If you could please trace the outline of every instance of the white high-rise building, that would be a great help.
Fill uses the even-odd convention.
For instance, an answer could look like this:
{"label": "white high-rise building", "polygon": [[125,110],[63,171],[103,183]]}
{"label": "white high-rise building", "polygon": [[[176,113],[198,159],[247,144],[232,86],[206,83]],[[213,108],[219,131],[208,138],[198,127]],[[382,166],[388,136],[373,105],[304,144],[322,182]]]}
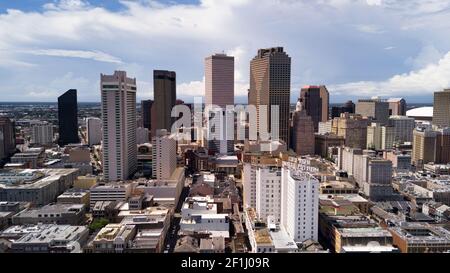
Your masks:
{"label": "white high-rise building", "polygon": [[105,180],[109,181],[126,180],[136,171],[137,165],[136,125],[136,93],[137,87],[135,78],[128,78],[125,71],[115,71],[113,75],[101,75],[101,91],[102,113],[103,141],[103,171]]}
{"label": "white high-rise building", "polygon": [[165,129],[161,129],[156,131],[156,136],[152,140],[152,170],[152,176],[158,180],[170,179],[175,170],[177,166],[177,162],[176,141]]}
{"label": "white high-rise building", "polygon": [[53,141],[53,128],[52,124],[46,123],[42,123],[40,124],[36,124],[32,126],[31,131],[31,143],[34,144],[39,144],[44,145],[51,144]]}
{"label": "white high-rise building", "polygon": [[86,119],[87,137],[89,146],[95,145],[99,145],[101,143],[102,137],[102,126],[101,119],[93,117],[91,117]]}
{"label": "white high-rise building", "polygon": [[258,167],[250,163],[244,163],[243,166],[242,176],[243,190],[243,199],[244,207],[247,208],[256,208],[256,171]]}
{"label": "white high-rise building", "polygon": [[256,171],[256,210],[259,216],[266,221],[268,216],[272,216],[274,220],[278,223],[280,223],[281,217],[281,167],[258,167]]}
{"label": "white high-rise building", "polygon": [[302,242],[309,239],[317,241],[318,239],[318,231],[319,181],[309,173],[298,170],[291,169],[286,165],[282,167],[281,182],[281,223],[285,228],[290,237],[296,242]]}

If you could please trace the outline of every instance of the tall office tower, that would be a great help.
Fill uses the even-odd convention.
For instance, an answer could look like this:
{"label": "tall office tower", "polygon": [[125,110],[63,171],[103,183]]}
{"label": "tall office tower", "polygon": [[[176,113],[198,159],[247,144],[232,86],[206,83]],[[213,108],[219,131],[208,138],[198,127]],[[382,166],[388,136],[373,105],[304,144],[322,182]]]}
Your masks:
{"label": "tall office tower", "polygon": [[354,113],[355,111],[355,104],[350,100],[340,106],[333,106],[331,109],[331,117],[332,119],[338,117],[343,113]]}
{"label": "tall office tower", "polygon": [[205,105],[218,105],[224,109],[228,105],[234,105],[234,57],[223,54],[214,54],[205,58]]}
{"label": "tall office tower", "polygon": [[151,130],[152,118],[152,110],[153,100],[142,100],[141,103],[141,114],[143,123],[143,127],[149,129],[147,130]]}
{"label": "tall office tower", "polygon": [[78,130],[78,118],[77,95],[77,90],[73,89],[70,89],[58,98],[58,110],[59,132],[59,140],[58,142],[60,146],[64,146],[68,144],[75,143],[79,143]]}
{"label": "tall office tower", "polygon": [[86,119],[87,137],[89,146],[98,145],[101,143],[102,137],[102,124],[101,119],[93,117],[91,117]]}
{"label": "tall office tower", "polygon": [[352,148],[358,148],[362,149],[366,147],[367,143],[367,127],[369,124],[369,120],[360,116],[356,114],[342,113],[341,117],[333,119],[332,129],[332,133],[345,138],[345,145]]}
{"label": "tall office tower", "polygon": [[314,123],[314,128],[316,133],[318,130],[318,122],[326,122],[329,118],[329,93],[327,89],[324,85],[320,86],[306,86],[301,89],[300,94],[300,98],[303,104],[307,114],[311,117]]}
{"label": "tall office tower", "polygon": [[389,115],[393,116],[397,115],[398,116],[404,116],[406,115],[407,107],[406,100],[402,98],[390,98],[386,101],[389,103]]}
{"label": "tall office tower", "polygon": [[450,128],[446,127],[448,128],[441,128],[437,129],[438,134],[437,137],[437,146],[436,153],[437,151],[436,160],[437,163],[446,164],[450,163]]}
{"label": "tall office tower", "polygon": [[[226,106],[229,105],[234,106],[234,57],[223,54],[216,54],[205,58],[205,107],[211,107],[212,105],[216,105],[222,108],[220,112],[216,111],[215,115],[221,115],[221,121],[220,128],[214,128],[213,132],[209,129],[208,140],[208,149],[210,153],[218,153],[225,154],[233,152],[234,144],[234,134],[230,134],[229,138],[227,132],[233,133],[234,131],[234,113],[229,113],[228,118],[226,115]],[[231,128],[227,125],[233,126],[233,128]],[[230,124],[226,124],[228,120]]]}
{"label": "tall office tower", "polygon": [[355,110],[355,113],[368,118],[372,118],[373,121],[378,122],[383,124],[387,124],[389,116],[389,103],[378,98],[379,97],[374,97],[371,99],[362,99],[357,102]]}
{"label": "tall office tower", "polygon": [[292,146],[297,155],[314,155],[315,144],[314,123],[311,117],[307,115],[306,110],[302,107],[302,102],[298,101],[297,103],[296,110],[293,115],[292,126]]}
{"label": "tall office tower", "polygon": [[40,124],[36,124],[31,127],[31,143],[33,144],[48,145],[52,143],[53,141],[53,126],[51,125],[46,122]]}
{"label": "tall office tower", "polygon": [[437,125],[436,126],[445,128],[446,127],[450,127],[450,89],[445,89],[442,91],[436,92],[434,93],[433,116],[433,125]]}
{"label": "tall office tower", "polygon": [[172,71],[155,70],[153,71],[154,89],[154,101],[152,107],[154,110],[153,114],[158,116],[152,120],[155,122],[151,124],[152,128],[151,130],[152,136],[156,134],[156,130],[161,129],[165,129],[169,132],[171,131],[171,127],[175,119],[171,117],[171,113],[172,109],[176,104],[176,73]]}
{"label": "tall office tower", "polygon": [[274,220],[279,224],[281,220],[281,167],[259,167],[256,171],[256,210],[258,214],[262,219],[267,220],[267,217],[272,216]]}
{"label": "tall office tower", "polygon": [[419,168],[423,167],[424,164],[431,162],[436,162],[437,146],[437,140],[438,132],[433,130],[420,128],[416,128],[413,132],[413,141],[412,160],[412,164]]}
{"label": "tall office tower", "polygon": [[102,116],[103,140],[103,173],[105,181],[115,181],[128,179],[137,169],[136,121],[136,97],[137,87],[135,78],[128,78],[125,71],[115,71],[113,75],[105,75],[101,74],[101,94]]}
{"label": "tall office tower", "polygon": [[388,124],[393,127],[394,143],[398,143],[411,142],[413,141],[413,131],[415,127],[415,119],[410,117],[404,116],[393,115],[389,117]]}
{"label": "tall office tower", "polygon": [[318,221],[319,185],[319,181],[310,174],[309,173],[283,166],[281,176],[281,223],[285,228],[289,236],[296,242],[302,242],[309,239],[316,241],[318,240]]}
{"label": "tall office tower", "polygon": [[15,123],[11,121],[8,117],[4,117],[0,116],[0,161],[4,160],[5,159],[14,154],[15,150],[16,150],[15,133]]}
{"label": "tall office tower", "polygon": [[[271,133],[271,106],[275,105],[279,105],[279,116],[277,120],[279,131],[279,138],[289,146],[289,134],[290,90],[291,68],[291,59],[286,52],[284,52],[283,47],[276,47],[265,49],[259,49],[257,55],[252,60],[250,66],[250,77],[249,104],[257,106],[257,122],[256,127],[258,136],[261,136],[262,129],[267,128]],[[262,116],[262,105],[267,105],[267,114],[266,112],[267,121],[261,121],[268,123],[265,128],[260,122],[260,116]]]}
{"label": "tall office tower", "polygon": [[165,129],[161,129],[156,131],[156,135],[152,138],[152,176],[158,180],[170,179],[175,170],[177,166],[177,162],[176,141]]}

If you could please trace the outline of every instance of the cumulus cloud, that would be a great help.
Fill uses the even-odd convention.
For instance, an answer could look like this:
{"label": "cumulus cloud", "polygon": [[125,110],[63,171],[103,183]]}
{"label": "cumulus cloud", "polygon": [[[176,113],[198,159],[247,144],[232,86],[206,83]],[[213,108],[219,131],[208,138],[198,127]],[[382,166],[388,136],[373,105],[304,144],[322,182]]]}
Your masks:
{"label": "cumulus cloud", "polygon": [[[132,1],[120,1],[122,8],[114,11],[98,6],[98,1],[67,0],[49,1],[43,9],[30,12],[10,9],[0,15],[0,78],[18,100],[31,91],[38,98],[41,90],[55,79],[62,79],[70,71],[73,79],[82,78],[87,82],[70,81],[65,85],[80,84],[79,100],[99,100],[98,81],[100,73],[111,73],[116,69],[124,69],[138,79],[139,86],[138,97],[143,98],[152,96],[152,69],[176,70],[179,97],[203,95],[204,57],[213,53],[223,51],[235,57],[235,96],[246,97],[249,78],[249,62],[260,47],[283,46],[292,58],[292,69],[293,101],[298,95],[298,87],[307,84],[326,84],[330,86],[344,86],[352,89],[367,87],[364,92],[375,94],[390,82],[404,82],[391,75],[410,79],[433,63],[438,67],[440,61],[445,60],[443,53],[450,51],[448,11],[450,1],[388,0],[287,0],[283,1],[261,0],[203,0],[198,4],[178,4],[152,0]],[[416,88],[422,91],[411,94],[424,94],[434,91],[433,87],[423,84]],[[434,45],[435,51],[423,49],[425,44]],[[345,93],[340,88],[334,94]],[[434,78],[446,76],[442,72]],[[88,64],[85,60],[95,60]]]}
{"label": "cumulus cloud", "polygon": [[420,95],[424,90],[431,91],[436,91],[441,90],[450,86],[450,52],[447,52],[438,62],[428,65],[421,69],[415,70],[407,73],[395,75],[384,81],[366,81],[352,82],[343,84],[335,85],[331,87],[336,93],[349,93],[356,96],[370,96],[376,94],[382,96],[388,96],[397,95],[401,96],[410,95]]}

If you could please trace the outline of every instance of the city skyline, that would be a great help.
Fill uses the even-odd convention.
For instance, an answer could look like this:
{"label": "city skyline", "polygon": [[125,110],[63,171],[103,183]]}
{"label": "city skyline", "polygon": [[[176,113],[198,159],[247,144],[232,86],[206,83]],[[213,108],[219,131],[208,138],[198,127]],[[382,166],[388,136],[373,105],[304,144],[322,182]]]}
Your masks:
{"label": "city skyline", "polygon": [[0,31],[0,60],[0,78],[6,80],[1,101],[21,101],[42,102],[51,101],[65,90],[72,88],[79,90],[78,98],[79,102],[99,102],[98,89],[98,75],[106,71],[124,70],[137,79],[138,90],[137,101],[153,98],[152,70],[161,69],[175,71],[177,75],[177,95],[188,103],[195,96],[204,96],[204,76],[203,61],[205,57],[215,53],[224,53],[235,57],[235,103],[245,103],[249,84],[249,63],[256,49],[281,46],[292,56],[291,104],[296,102],[299,89],[305,85],[326,85],[330,93],[330,102],[344,102],[349,99],[366,98],[376,95],[384,97],[404,97],[410,102],[432,102],[432,93],[450,86],[450,44],[445,38],[448,33],[445,19],[449,12],[450,1],[383,1],[379,0],[353,1],[322,1],[316,4],[309,1],[287,1],[283,2],[261,1],[256,10],[251,0],[233,1],[83,1],[79,0],[43,1],[39,0],[0,4],[0,23],[6,31]]}

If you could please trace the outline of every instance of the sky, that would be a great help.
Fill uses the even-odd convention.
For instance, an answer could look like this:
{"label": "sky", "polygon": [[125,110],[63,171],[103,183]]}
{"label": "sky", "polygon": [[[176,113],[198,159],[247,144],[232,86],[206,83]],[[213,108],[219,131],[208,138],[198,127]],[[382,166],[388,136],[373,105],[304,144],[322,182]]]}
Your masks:
{"label": "sky", "polygon": [[235,57],[235,94],[237,102],[246,102],[249,79],[249,64],[259,48],[282,46],[292,59],[291,84],[291,101],[295,102],[302,86],[323,84],[328,87],[332,103],[375,96],[386,97],[404,97],[410,102],[432,102],[434,92],[450,87],[450,0],[191,0],[133,0],[24,0],[18,1],[0,0],[0,101],[50,102],[69,89],[77,89],[79,102],[95,102],[100,100],[99,81],[100,73],[111,74],[116,70],[124,70],[138,81],[137,100],[153,98],[152,70],[157,69],[177,71],[177,98],[192,102],[194,96],[202,96],[204,91],[204,58],[209,55],[224,52]]}

